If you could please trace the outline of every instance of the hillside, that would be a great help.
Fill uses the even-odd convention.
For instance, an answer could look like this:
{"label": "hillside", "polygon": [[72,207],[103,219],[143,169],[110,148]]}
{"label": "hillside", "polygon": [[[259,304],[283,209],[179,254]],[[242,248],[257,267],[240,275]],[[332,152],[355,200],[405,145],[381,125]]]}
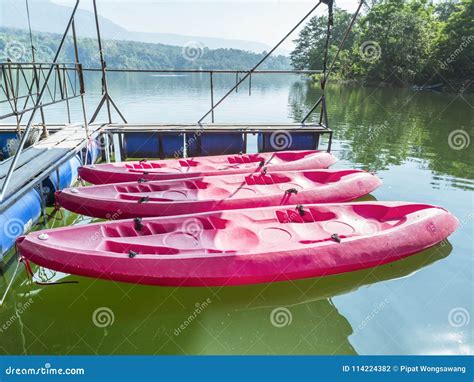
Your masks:
{"label": "hillside", "polygon": [[[263,57],[264,53],[256,53],[235,49],[209,49],[197,44],[186,47],[119,40],[103,40],[104,49],[107,62],[109,68],[130,68],[149,69],[153,68],[168,69],[188,69],[195,68],[218,69],[249,69]],[[8,57],[13,61],[31,61],[31,51],[28,33],[24,30],[0,27],[0,60],[5,61]],[[62,35],[52,33],[34,32],[34,43],[36,50],[36,61],[51,62]],[[80,60],[86,68],[99,66],[98,48],[95,38],[78,38]],[[271,57],[262,65],[261,69],[287,69],[291,67],[289,57],[281,56]],[[71,37],[63,49],[61,62],[74,62],[74,54]]]}
{"label": "hillside", "polygon": [[[231,48],[250,51],[259,53],[270,48],[266,44],[254,41],[198,36],[191,36],[183,34],[139,32],[129,30],[105,17],[99,16],[102,38],[108,39],[154,43],[179,46],[184,46],[190,41],[197,41],[211,49],[226,48]],[[72,11],[71,7],[54,3],[48,0],[29,0],[32,30],[38,32],[63,33],[64,29]],[[11,28],[27,29],[27,16],[24,1],[0,1],[0,23],[2,27]],[[93,13],[84,9],[78,9],[75,18],[78,36],[94,38],[96,33]],[[15,17],[7,17],[7,15],[15,15]]]}

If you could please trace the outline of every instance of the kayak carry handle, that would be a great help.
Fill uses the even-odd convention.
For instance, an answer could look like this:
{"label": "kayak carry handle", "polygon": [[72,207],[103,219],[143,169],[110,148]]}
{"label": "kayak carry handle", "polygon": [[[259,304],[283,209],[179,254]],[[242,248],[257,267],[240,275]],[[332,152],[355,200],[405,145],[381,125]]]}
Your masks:
{"label": "kayak carry handle", "polygon": [[148,181],[148,180],[143,178],[139,178],[138,181],[138,183],[144,183]]}
{"label": "kayak carry handle", "polygon": [[267,167],[263,167],[263,168],[261,172],[264,176],[267,172]]}
{"label": "kayak carry handle", "polygon": [[263,167],[265,164],[265,160],[262,159],[259,163],[259,167]]}
{"label": "kayak carry handle", "polygon": [[135,230],[140,231],[142,230],[143,226],[142,222],[142,218],[137,217],[135,218],[134,219],[134,224]]}
{"label": "kayak carry handle", "polygon": [[304,206],[300,204],[296,206],[296,210],[299,212],[300,216],[304,216],[305,215]]}
{"label": "kayak carry handle", "polygon": [[129,250],[128,254],[129,258],[133,258],[137,256],[138,254],[138,253],[132,250]]}
{"label": "kayak carry handle", "polygon": [[335,233],[331,235],[331,239],[338,243],[341,243],[341,239],[337,233]]}
{"label": "kayak carry handle", "polygon": [[290,188],[286,190],[285,189],[285,194],[298,194],[298,190],[295,188]]}
{"label": "kayak carry handle", "polygon": [[145,163],[143,162],[147,162],[147,160],[148,159],[144,158],[140,160],[139,163],[140,164]]}
{"label": "kayak carry handle", "polygon": [[145,196],[141,198],[138,200],[138,203],[144,203],[149,201],[149,196]]}

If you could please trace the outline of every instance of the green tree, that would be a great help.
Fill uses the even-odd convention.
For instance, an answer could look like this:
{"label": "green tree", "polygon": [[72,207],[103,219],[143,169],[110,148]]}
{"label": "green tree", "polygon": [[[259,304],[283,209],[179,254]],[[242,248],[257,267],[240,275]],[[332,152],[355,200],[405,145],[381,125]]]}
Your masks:
{"label": "green tree", "polygon": [[352,52],[354,56],[353,75],[371,82],[386,82],[396,84],[416,83],[428,81],[432,75],[432,53],[440,31],[440,24],[436,18],[434,5],[425,0],[385,0],[375,5],[360,21],[358,25],[358,32]]}
{"label": "green tree", "polygon": [[[333,69],[336,75],[344,79],[355,79],[370,83],[378,83],[382,82],[399,85],[443,82],[453,79],[451,86],[473,78],[474,70],[474,0],[470,0],[434,2],[426,0],[372,0],[364,8],[364,14],[357,22]],[[298,69],[322,69],[326,37],[327,16],[313,17],[301,31],[296,41],[296,47],[291,56],[292,65]],[[329,62],[336,52],[338,44],[351,18],[347,12],[336,9],[334,17],[333,38],[329,47]]]}
{"label": "green tree", "polygon": [[[182,47],[131,41],[109,40],[103,40],[103,44],[108,67],[112,68],[163,69],[196,69],[200,68],[213,69],[238,69],[243,70],[251,68],[264,56],[264,52],[260,54],[236,49],[210,49],[198,46],[191,56],[187,55]],[[0,27],[0,50],[1,60],[9,59],[19,62],[27,62],[31,60],[30,44],[28,33],[24,30]],[[48,62],[52,61],[61,37],[59,34],[45,33],[34,32],[34,43],[36,47],[36,61]],[[79,61],[87,68],[99,66],[99,55],[97,41],[91,38],[78,38]],[[278,55],[270,57],[262,64],[261,69],[290,69],[290,62],[287,56]],[[71,38],[69,38],[62,51],[60,62],[75,62]]]}
{"label": "green tree", "polygon": [[[296,45],[294,50],[290,56],[293,67],[297,69],[304,69],[317,70],[323,68],[324,53],[327,36],[327,32],[328,16],[314,16],[300,32],[298,38],[294,41]],[[351,20],[351,14],[343,10],[335,8],[334,13],[334,24],[331,33],[330,47],[329,51],[328,60],[330,63],[336,51]],[[349,47],[353,44],[354,35],[350,35],[344,46]]]}
{"label": "green tree", "polygon": [[454,10],[444,24],[434,53],[434,57],[440,68],[442,76],[449,79],[472,79],[474,76],[474,0],[463,0],[461,3],[457,4]]}

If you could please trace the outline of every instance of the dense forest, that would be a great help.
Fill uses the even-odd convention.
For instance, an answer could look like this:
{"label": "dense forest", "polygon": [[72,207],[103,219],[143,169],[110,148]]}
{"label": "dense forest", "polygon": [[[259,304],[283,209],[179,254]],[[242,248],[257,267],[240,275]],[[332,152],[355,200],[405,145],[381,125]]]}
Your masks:
{"label": "dense forest", "polygon": [[[396,85],[443,83],[447,86],[463,89],[470,85],[474,76],[474,0],[432,2],[425,0],[375,0],[364,11],[357,21],[334,66],[334,77],[344,80],[357,80],[367,83],[385,83]],[[326,40],[327,16],[312,18],[301,31],[296,41],[296,47],[291,56],[292,65],[298,69],[321,69],[323,65],[323,53]],[[333,29],[329,49],[329,62],[331,62],[343,37],[344,32],[350,22],[352,14],[335,7],[333,18]]]}
{"label": "dense forest", "polygon": [[[130,68],[149,69],[153,68],[168,69],[188,69],[192,68],[219,69],[248,69],[257,63],[266,52],[260,54],[236,49],[209,49],[196,42],[191,42],[185,47],[129,41],[113,40],[102,40],[108,68]],[[18,62],[31,62],[31,46],[28,33],[24,30],[7,28],[0,28],[0,61],[8,59]],[[50,33],[39,33],[33,32],[33,36],[37,62],[50,62],[53,58],[62,35]],[[99,67],[99,58],[97,40],[90,38],[78,38],[79,54],[80,60],[86,68]],[[271,57],[262,65],[261,69],[287,69],[291,68],[289,57],[280,55]],[[61,62],[74,62],[74,49],[70,37],[62,51]]]}

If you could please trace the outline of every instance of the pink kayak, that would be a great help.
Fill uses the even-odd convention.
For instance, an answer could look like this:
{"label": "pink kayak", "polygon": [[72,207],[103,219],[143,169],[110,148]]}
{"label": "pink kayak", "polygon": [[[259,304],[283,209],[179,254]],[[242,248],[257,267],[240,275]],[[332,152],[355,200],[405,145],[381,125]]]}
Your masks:
{"label": "pink kayak", "polygon": [[269,171],[292,171],[327,168],[336,162],[336,158],[328,152],[318,151],[280,151],[282,152],[233,155],[226,155],[150,161],[146,160],[84,166],[79,169],[79,176],[86,181],[93,184],[100,184],[136,181],[140,179],[157,180],[184,179],[183,178],[250,173],[259,172],[264,168]]}
{"label": "pink kayak", "polygon": [[341,204],[319,204],[291,207],[285,206],[215,212],[182,216],[124,220],[33,232],[16,240],[20,255],[39,265],[58,271],[79,275],[133,283],[170,286],[220,286],[272,282],[338,274],[376,266],[398,260],[432,246],[448,237],[458,226],[458,220],[444,209],[423,204],[396,202],[362,202]]}
{"label": "pink kayak", "polygon": [[220,210],[248,208],[258,208],[270,206],[321,203],[342,202],[354,200],[371,192],[381,184],[381,180],[374,175],[360,170],[313,170],[298,172],[286,172],[228,175],[217,177],[192,178],[180,180],[135,182],[99,185],[86,187],[65,189],[56,193],[56,201],[66,209],[85,215],[101,218],[124,218],[145,217],[179,215]]}

